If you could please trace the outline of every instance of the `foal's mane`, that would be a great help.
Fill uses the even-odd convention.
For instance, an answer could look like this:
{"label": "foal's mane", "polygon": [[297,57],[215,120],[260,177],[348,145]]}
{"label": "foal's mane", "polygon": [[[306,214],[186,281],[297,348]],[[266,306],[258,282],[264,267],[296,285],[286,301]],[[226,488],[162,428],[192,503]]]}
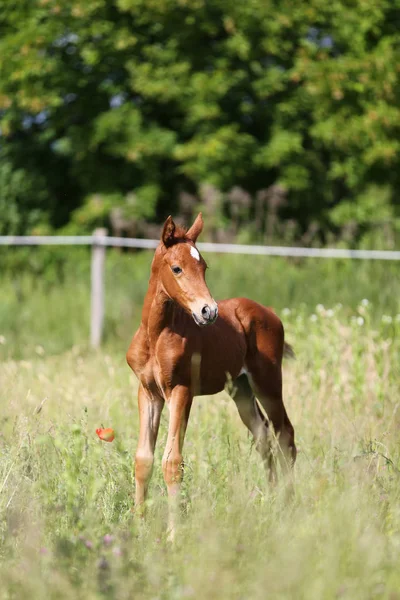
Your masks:
{"label": "foal's mane", "polygon": [[177,225],[174,232],[174,244],[187,242],[192,241],[186,235],[187,232],[187,228],[183,227],[184,226]]}
{"label": "foal's mane", "polygon": [[[187,228],[179,225],[176,225],[174,229],[173,236],[169,238],[168,247],[174,246],[180,243],[189,243],[193,244],[193,240],[186,235],[188,230]],[[165,250],[166,248],[161,239],[161,247],[164,247]]]}

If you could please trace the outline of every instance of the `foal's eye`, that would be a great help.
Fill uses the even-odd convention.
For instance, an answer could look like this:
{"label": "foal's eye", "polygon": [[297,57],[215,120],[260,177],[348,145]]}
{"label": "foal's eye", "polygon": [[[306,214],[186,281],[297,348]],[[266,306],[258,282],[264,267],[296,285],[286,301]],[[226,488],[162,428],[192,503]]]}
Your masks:
{"label": "foal's eye", "polygon": [[178,266],[172,266],[171,268],[174,274],[177,275],[181,273],[182,273],[182,269]]}

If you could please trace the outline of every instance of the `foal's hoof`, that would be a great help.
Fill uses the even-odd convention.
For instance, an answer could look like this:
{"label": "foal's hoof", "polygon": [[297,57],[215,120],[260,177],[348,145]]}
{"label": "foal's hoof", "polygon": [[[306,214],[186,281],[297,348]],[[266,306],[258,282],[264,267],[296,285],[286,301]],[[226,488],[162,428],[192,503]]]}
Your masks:
{"label": "foal's hoof", "polygon": [[172,544],[175,543],[176,536],[175,533],[176,533],[174,527],[170,527],[167,532],[167,541]]}
{"label": "foal's hoof", "polygon": [[145,517],[146,509],[144,503],[137,506],[133,506],[130,510],[130,511],[136,518],[140,518],[142,521]]}

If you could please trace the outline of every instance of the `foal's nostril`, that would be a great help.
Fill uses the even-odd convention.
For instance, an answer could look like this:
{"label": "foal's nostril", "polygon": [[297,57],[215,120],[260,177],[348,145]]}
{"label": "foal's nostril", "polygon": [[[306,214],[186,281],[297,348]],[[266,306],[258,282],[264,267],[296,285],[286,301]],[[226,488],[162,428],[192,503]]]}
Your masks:
{"label": "foal's nostril", "polygon": [[207,304],[202,308],[201,313],[204,319],[208,320],[210,319],[211,311],[210,307]]}

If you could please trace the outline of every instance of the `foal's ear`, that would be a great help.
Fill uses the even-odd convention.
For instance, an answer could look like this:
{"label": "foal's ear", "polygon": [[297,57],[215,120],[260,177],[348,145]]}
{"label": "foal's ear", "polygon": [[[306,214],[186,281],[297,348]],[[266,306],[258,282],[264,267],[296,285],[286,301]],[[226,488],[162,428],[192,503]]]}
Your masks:
{"label": "foal's ear", "polygon": [[166,220],[164,225],[162,234],[161,239],[165,246],[168,247],[174,244],[174,237],[176,228],[175,224],[171,216],[169,216]]}
{"label": "foal's ear", "polygon": [[202,213],[200,212],[195,220],[193,224],[190,228],[186,233],[186,237],[195,243],[203,228],[204,222],[203,223]]}

